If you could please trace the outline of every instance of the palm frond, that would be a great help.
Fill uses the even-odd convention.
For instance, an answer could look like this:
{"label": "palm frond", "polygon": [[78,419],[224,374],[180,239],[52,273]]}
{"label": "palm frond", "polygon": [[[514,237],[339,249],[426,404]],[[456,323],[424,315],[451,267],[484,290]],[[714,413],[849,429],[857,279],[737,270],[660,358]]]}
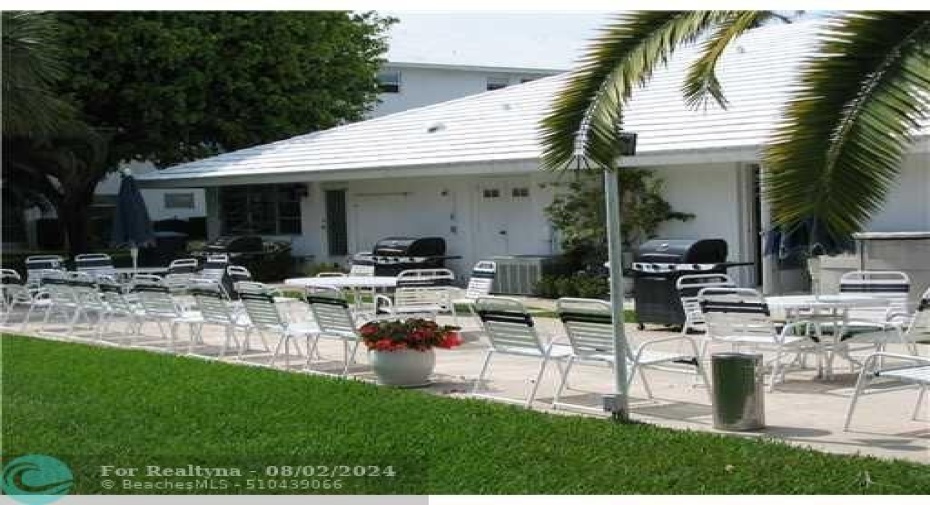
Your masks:
{"label": "palm frond", "polygon": [[771,11],[732,11],[721,21],[719,25],[703,44],[701,55],[690,67],[683,86],[683,92],[685,100],[689,107],[696,108],[706,107],[712,98],[722,108],[727,108],[727,102],[723,94],[720,83],[716,74],[716,67],[725,50],[733,41],[746,32],[756,28],[769,20],[783,17]]}
{"label": "palm frond", "polygon": [[567,83],[541,124],[543,149],[542,164],[547,169],[561,169],[580,158],[590,163],[589,168],[611,169],[619,153],[621,117],[621,107],[628,100],[635,88],[642,86],[649,79],[656,68],[665,64],[673,51],[682,45],[691,43],[726,16],[723,11],[643,11],[620,16],[606,27],[581,60],[579,68],[570,75]]}
{"label": "palm frond", "polygon": [[775,221],[787,229],[803,223],[817,223],[831,236],[840,238],[861,229],[871,214],[880,208],[899,171],[900,163],[912,136],[930,110],[927,93],[930,88],[930,12],[862,12],[841,15],[829,21],[818,55],[807,62],[800,81],[800,88],[786,110],[784,122],[777,129],[763,156],[766,173],[766,198],[771,202]]}

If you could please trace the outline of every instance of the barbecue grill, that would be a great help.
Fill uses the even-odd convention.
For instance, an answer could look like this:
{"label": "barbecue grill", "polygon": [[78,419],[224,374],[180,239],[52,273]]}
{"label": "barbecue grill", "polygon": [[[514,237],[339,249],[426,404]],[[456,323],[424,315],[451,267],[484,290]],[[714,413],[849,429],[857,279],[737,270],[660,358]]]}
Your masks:
{"label": "barbecue grill", "polygon": [[440,237],[424,237],[420,238],[402,237],[387,237],[377,242],[371,254],[370,259],[374,266],[376,276],[395,276],[403,270],[420,269],[444,268],[446,260],[459,258],[459,256],[446,256],[446,241]]}
{"label": "barbecue grill", "polygon": [[742,266],[752,263],[726,263],[728,248],[726,241],[721,239],[674,240],[658,239],[645,242],[637,250],[632,263],[633,289],[637,321],[642,329],[644,323],[652,323],[668,325],[682,325],[685,321],[685,315],[676,286],[677,279],[683,275],[698,274],[725,273],[728,268],[735,266]]}

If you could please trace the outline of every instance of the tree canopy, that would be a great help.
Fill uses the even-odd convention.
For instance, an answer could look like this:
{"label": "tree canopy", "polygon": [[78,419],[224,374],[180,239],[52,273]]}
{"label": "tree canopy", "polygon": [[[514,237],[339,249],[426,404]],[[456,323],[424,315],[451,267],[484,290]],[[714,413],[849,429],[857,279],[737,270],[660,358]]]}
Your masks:
{"label": "tree canopy", "polygon": [[360,119],[377,97],[376,75],[386,47],[383,33],[390,21],[372,14],[310,11],[302,12],[72,12],[59,14],[63,57],[71,75],[60,83],[61,91],[75,103],[88,123],[111,134],[110,161],[147,160],[163,166],[219,152],[270,142]]}

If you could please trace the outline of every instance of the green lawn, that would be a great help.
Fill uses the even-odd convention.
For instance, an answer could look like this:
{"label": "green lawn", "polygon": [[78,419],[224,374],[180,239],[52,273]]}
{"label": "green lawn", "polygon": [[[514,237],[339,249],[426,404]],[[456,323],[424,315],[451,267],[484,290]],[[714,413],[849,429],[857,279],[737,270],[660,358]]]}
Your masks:
{"label": "green lawn", "polygon": [[[415,391],[395,390],[362,383],[145,352],[54,342],[16,336],[2,337],[3,443],[5,458],[30,453],[54,455],[72,466],[78,493],[103,493],[100,465],[130,467],[199,465],[242,468],[261,473],[266,465],[343,465],[392,466],[396,476],[348,478],[339,492],[461,494],[468,493],[594,493],[753,494],[929,493],[930,468],[919,464],[823,454],[776,443],[702,433],[677,431],[645,425],[619,425],[600,419],[545,414],[488,402],[438,397]],[[226,489],[211,492],[238,493],[248,489]],[[255,493],[283,492],[266,488]]]}

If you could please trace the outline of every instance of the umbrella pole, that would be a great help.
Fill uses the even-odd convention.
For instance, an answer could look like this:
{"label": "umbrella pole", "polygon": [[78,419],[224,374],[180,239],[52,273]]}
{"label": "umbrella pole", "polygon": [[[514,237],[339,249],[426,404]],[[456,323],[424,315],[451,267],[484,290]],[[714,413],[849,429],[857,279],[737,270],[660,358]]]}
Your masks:
{"label": "umbrella pole", "polygon": [[617,168],[604,172],[609,267],[610,293],[614,341],[615,381],[615,395],[611,398],[605,398],[605,410],[611,413],[614,420],[620,422],[629,422],[627,354],[627,343],[624,324],[624,297],[622,273],[622,254],[620,196],[619,189],[620,180]]}
{"label": "umbrella pole", "polygon": [[139,249],[137,246],[133,245],[130,249],[131,256],[132,260],[133,278],[137,275],[138,263],[138,257]]}

